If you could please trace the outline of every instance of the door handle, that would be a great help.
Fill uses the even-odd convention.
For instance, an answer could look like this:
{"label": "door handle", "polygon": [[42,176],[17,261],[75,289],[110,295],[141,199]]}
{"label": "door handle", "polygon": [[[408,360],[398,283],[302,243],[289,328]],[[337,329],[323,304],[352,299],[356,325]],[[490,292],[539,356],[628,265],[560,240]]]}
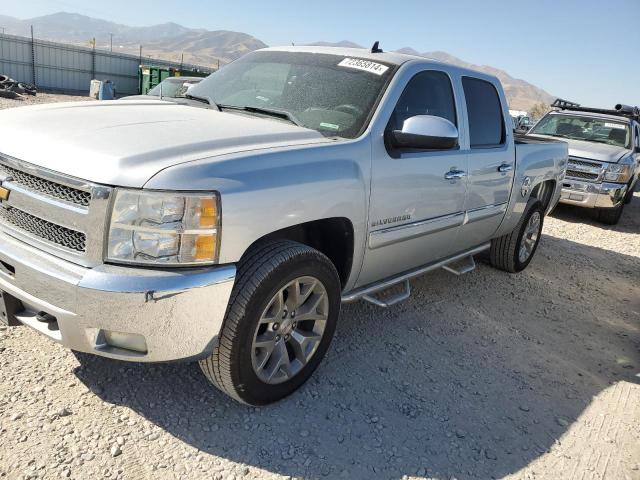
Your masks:
{"label": "door handle", "polygon": [[466,177],[466,172],[461,170],[451,170],[446,173],[445,172],[444,179],[447,180],[453,180],[460,179]]}
{"label": "door handle", "polygon": [[511,164],[503,164],[498,167],[498,172],[503,173],[509,172],[513,170],[513,165]]}

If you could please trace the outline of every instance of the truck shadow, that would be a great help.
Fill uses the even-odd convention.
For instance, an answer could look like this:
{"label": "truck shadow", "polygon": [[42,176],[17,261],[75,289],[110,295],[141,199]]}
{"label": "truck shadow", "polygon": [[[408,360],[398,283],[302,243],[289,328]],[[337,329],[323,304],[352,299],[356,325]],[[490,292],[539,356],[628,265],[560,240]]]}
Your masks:
{"label": "truck shadow", "polygon": [[640,259],[545,235],[530,269],[515,277],[481,264],[473,274],[457,277],[440,271],[413,281],[414,295],[408,302],[386,311],[363,304],[345,305],[336,337],[327,357],[311,380],[298,392],[274,406],[255,408],[240,405],[210,387],[195,364],[131,365],[81,354],[76,376],[105,401],[130,408],[173,436],[201,451],[274,473],[307,478],[400,478],[404,475],[439,478],[497,478],[520,471],[551,448],[601,392],[619,381],[638,382],[640,305]]}

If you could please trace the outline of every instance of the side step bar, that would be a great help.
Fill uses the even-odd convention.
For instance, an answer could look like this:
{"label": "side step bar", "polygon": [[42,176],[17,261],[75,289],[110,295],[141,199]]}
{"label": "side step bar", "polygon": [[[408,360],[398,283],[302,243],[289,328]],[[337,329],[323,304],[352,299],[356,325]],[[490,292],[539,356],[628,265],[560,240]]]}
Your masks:
{"label": "side step bar", "polygon": [[472,255],[468,255],[462,259],[458,262],[452,262],[449,264],[441,266],[443,269],[449,272],[458,276],[468,273],[472,271],[476,268],[476,264],[474,259]]}
{"label": "side step bar", "polygon": [[[409,282],[410,279],[424,274],[437,269],[442,268],[454,274],[459,275],[472,271],[476,266],[473,255],[477,254],[490,248],[490,242],[440,261],[417,268],[366,287],[355,290],[347,294],[342,296],[342,303],[351,303],[359,300],[363,300],[383,308],[389,307],[409,298],[411,294],[411,290]],[[377,293],[400,284],[404,284],[402,292],[387,299],[382,300],[374,296]],[[451,265],[458,262],[463,263],[460,265]]]}

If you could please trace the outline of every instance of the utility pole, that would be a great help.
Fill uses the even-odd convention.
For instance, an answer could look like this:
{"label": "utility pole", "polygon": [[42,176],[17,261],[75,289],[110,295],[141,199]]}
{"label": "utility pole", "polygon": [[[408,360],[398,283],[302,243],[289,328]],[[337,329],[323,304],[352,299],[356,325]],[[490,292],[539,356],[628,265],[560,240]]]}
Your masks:
{"label": "utility pole", "polygon": [[113,35],[112,33],[108,34],[110,35],[110,52],[113,52]]}
{"label": "utility pole", "polygon": [[33,25],[30,26],[31,40],[31,55],[32,77],[32,83],[35,87],[37,85],[36,80],[36,68],[35,47],[34,34]]}
{"label": "utility pole", "polygon": [[91,42],[92,46],[92,57],[91,55],[92,63],[92,68],[91,79],[95,79],[96,75],[96,51],[95,53],[96,45],[96,41],[95,37],[94,37]]}

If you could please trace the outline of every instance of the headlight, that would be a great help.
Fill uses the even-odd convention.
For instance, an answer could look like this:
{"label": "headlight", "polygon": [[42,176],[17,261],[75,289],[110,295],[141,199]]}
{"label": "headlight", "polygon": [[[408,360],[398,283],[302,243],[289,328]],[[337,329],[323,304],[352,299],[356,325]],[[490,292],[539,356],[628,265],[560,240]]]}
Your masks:
{"label": "headlight", "polygon": [[605,172],[604,180],[617,183],[627,183],[630,179],[633,173],[632,169],[632,165],[626,164],[609,164]]}
{"label": "headlight", "polygon": [[137,264],[186,265],[213,263],[217,260],[219,227],[219,199],[216,193],[187,193],[116,189],[112,210],[108,239],[107,260],[115,262]]}

